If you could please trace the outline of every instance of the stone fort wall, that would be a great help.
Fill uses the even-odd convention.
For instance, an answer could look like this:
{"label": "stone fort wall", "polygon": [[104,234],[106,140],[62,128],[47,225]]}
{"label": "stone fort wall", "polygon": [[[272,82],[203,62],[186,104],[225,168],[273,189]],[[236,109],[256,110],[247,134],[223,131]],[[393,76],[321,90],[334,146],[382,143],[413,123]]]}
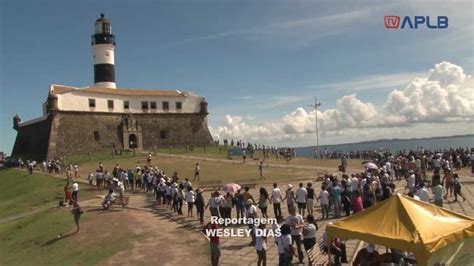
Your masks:
{"label": "stone fort wall", "polygon": [[47,153],[53,117],[50,114],[45,120],[32,124],[19,127],[12,152],[12,156],[16,158],[21,157],[26,161],[27,159],[34,160],[40,160],[44,159]]}
{"label": "stone fort wall", "polygon": [[[122,125],[123,120],[126,114],[61,111],[50,115],[49,122],[43,121],[27,127],[19,127],[17,138],[25,141],[16,152],[16,143],[13,155],[27,154],[34,150],[41,154],[38,159],[51,158],[74,154],[84,154],[97,152],[110,151],[114,148],[119,149],[124,147]],[[171,146],[211,144],[213,140],[208,128],[206,114],[191,113],[148,114],[133,114],[133,119],[138,122],[141,132],[142,150],[149,150]]]}

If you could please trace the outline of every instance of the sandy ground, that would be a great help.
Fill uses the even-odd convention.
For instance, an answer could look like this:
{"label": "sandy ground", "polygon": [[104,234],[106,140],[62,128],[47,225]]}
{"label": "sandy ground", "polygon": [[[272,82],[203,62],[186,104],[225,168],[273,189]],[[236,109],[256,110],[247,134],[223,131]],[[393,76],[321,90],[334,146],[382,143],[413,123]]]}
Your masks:
{"label": "sandy ground", "polygon": [[[111,212],[104,212],[100,211],[95,208],[89,207],[86,215],[93,216],[81,225],[81,232],[77,236],[80,243],[87,243],[87,238],[92,236],[97,237],[106,237],[110,234],[130,234],[130,229],[135,237],[131,240],[132,247],[126,250],[120,251],[104,261],[99,263],[101,265],[186,265],[190,264],[201,265],[207,265],[209,261],[207,250],[207,242],[204,237],[178,225],[167,220],[159,217],[150,212],[134,210],[130,209],[122,210],[118,208]],[[112,228],[116,230],[104,230],[104,228]],[[106,227],[98,226],[101,224],[106,224]]]}

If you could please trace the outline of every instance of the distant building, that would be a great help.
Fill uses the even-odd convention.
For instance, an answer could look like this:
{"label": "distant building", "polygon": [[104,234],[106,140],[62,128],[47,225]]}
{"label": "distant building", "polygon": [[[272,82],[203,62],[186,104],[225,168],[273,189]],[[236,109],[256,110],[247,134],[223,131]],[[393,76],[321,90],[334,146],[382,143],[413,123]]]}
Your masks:
{"label": "distant building", "polygon": [[152,90],[116,88],[114,52],[115,48],[115,37],[112,33],[110,21],[102,15],[95,23],[95,33],[92,37],[92,42],[94,61],[94,86],[83,88],[51,84],[47,100],[43,105],[43,117],[23,122],[17,114],[13,119],[14,129],[18,132],[12,153],[14,157],[41,159],[59,157],[70,154],[79,154],[91,152],[108,151],[115,149],[126,149],[149,150],[155,148],[190,144],[195,145],[211,144],[212,140],[207,123],[208,107],[204,98],[189,92],[174,90]]}

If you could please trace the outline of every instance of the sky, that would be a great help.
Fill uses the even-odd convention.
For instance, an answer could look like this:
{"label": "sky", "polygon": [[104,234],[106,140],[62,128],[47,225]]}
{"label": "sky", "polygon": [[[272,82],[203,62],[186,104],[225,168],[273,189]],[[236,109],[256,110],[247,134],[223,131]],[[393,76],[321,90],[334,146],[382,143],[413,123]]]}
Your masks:
{"label": "sky", "polygon": [[[116,80],[118,88],[176,89],[193,92],[206,97],[209,103],[209,128],[215,139],[234,138],[252,142],[282,146],[307,146],[316,144],[315,113],[310,105],[316,96],[321,105],[318,114],[320,144],[346,143],[386,138],[430,137],[474,133],[474,88],[473,84],[474,44],[473,1],[389,1],[299,1],[194,1],[189,0],[167,1],[50,1],[2,0],[0,6],[0,150],[11,153],[16,134],[12,127],[12,118],[17,112],[24,121],[41,116],[41,105],[46,99],[50,83],[81,87],[93,85],[93,61],[90,39],[95,21],[102,12],[112,21],[112,28],[117,40],[115,55]],[[423,25],[416,29],[385,29],[384,15],[412,16],[430,16],[430,24],[435,24],[437,16],[448,16],[448,29],[429,29]]]}

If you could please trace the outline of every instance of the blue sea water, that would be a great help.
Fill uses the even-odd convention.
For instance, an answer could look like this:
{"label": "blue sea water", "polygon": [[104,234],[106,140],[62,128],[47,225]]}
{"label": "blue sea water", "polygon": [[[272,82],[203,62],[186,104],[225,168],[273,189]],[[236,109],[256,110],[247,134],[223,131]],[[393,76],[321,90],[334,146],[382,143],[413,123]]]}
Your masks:
{"label": "blue sea water", "polygon": [[[382,140],[370,142],[330,145],[321,145],[319,150],[324,151],[325,148],[330,151],[343,151],[348,152],[353,151],[376,150],[381,148],[385,150],[387,149],[393,152],[407,150],[415,150],[422,147],[426,150],[432,150],[465,147],[474,148],[474,135],[466,135],[464,136],[459,136],[435,138],[419,139],[409,139],[387,140]],[[313,157],[315,146],[303,147],[296,149],[297,156],[306,157]]]}

